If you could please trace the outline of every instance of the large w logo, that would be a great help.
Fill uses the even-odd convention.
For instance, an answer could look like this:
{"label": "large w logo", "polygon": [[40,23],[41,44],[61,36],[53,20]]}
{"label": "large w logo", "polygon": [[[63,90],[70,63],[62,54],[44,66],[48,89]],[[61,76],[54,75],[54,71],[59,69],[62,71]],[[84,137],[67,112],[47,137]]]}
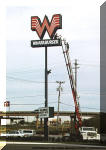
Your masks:
{"label": "large w logo", "polygon": [[57,29],[61,29],[62,27],[62,16],[60,14],[56,14],[54,15],[53,16],[51,22],[51,24],[49,21],[47,16],[45,15],[44,19],[42,23],[41,22],[40,18],[37,16],[35,16],[31,17],[31,29],[34,31],[36,31],[40,39],[43,39],[44,35],[47,29],[48,35],[49,33],[50,38],[53,38],[54,34],[56,33]]}

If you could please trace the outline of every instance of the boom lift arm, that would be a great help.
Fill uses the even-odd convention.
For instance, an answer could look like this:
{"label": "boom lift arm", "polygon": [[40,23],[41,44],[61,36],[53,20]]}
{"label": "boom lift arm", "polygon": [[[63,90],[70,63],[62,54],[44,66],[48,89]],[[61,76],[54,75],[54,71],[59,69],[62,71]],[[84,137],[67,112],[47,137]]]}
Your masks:
{"label": "boom lift arm", "polygon": [[76,120],[75,121],[75,127],[77,134],[79,131],[79,129],[82,125],[82,120],[80,110],[79,99],[77,94],[77,90],[75,84],[74,75],[73,74],[71,62],[69,54],[69,45],[64,39],[63,40],[61,36],[57,36],[56,34],[56,38],[61,39],[62,45],[62,49],[65,60],[66,65],[69,78],[70,82],[70,84],[71,88],[74,101],[75,107]]}

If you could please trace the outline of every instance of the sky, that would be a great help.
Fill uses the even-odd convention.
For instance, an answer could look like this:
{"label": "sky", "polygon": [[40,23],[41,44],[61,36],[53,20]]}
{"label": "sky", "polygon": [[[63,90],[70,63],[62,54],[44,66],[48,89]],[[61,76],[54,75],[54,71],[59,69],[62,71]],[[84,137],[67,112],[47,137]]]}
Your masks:
{"label": "sky", "polygon": [[[6,49],[6,99],[10,101],[11,104],[10,109],[11,111],[20,110],[28,110],[32,111],[40,107],[44,107],[44,100],[45,102],[44,93],[44,88],[45,54],[45,48],[31,48],[30,44],[31,40],[39,40],[37,33],[31,30],[31,16],[39,16],[42,22],[44,17],[46,14],[50,21],[54,14],[62,14],[62,29],[57,30],[58,34],[62,35],[62,37],[66,39],[69,44],[70,48],[70,56],[73,67],[75,59],[77,59],[79,66],[77,80],[77,86],[80,104],[81,111],[99,111],[100,103],[100,6],[103,1],[99,1],[95,0],[93,2],[90,0],[82,0],[78,1],[72,0],[66,2],[65,0],[51,1],[45,0],[45,2],[41,1],[31,1],[30,4],[25,2],[20,5],[20,1],[14,4],[14,2],[7,4],[5,8],[5,16],[6,20],[5,25],[6,37],[5,35]],[[49,106],[54,106],[57,111],[58,97],[58,93],[57,89],[58,85],[55,81],[65,81],[65,84],[62,85],[63,89],[61,96],[60,111],[74,111],[74,104],[70,86],[66,67],[64,58],[61,47],[49,47],[48,50],[48,69],[51,69],[51,74],[49,74],[48,85],[48,100]],[[43,39],[48,39],[47,31]]]}

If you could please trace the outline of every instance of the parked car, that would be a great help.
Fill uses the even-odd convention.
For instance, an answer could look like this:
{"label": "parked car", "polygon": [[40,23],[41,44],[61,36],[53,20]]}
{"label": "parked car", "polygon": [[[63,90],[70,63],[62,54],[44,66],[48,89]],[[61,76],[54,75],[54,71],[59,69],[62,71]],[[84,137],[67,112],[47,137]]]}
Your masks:
{"label": "parked car", "polygon": [[17,130],[23,135],[25,136],[23,137],[29,137],[37,135],[35,134],[37,133],[33,130],[27,129],[19,129],[21,130]]}
{"label": "parked car", "polygon": [[18,131],[12,131],[5,133],[1,133],[1,137],[24,137],[24,134],[23,134]]}

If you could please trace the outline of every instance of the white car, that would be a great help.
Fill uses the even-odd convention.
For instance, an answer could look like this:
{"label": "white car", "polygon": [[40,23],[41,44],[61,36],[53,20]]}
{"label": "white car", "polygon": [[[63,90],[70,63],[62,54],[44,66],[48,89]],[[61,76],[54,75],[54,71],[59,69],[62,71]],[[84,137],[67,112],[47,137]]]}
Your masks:
{"label": "white car", "polygon": [[24,137],[24,134],[23,134],[18,131],[12,131],[5,133],[1,133],[1,137]]}
{"label": "white car", "polygon": [[35,135],[37,133],[33,130],[27,129],[19,129],[21,130],[17,130],[23,135],[25,136],[23,137],[30,137]]}

